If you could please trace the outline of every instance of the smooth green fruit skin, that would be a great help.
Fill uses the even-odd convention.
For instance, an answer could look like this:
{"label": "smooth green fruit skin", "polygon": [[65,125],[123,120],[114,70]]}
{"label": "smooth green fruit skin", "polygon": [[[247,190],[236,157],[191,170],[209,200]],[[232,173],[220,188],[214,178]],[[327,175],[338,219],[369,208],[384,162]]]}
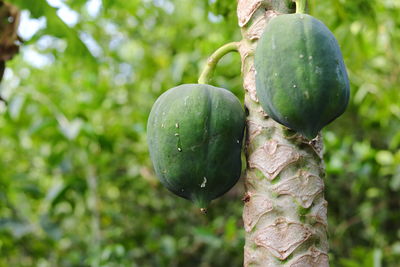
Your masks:
{"label": "smooth green fruit skin", "polygon": [[165,187],[177,195],[195,202],[198,206],[205,208],[209,202],[225,193],[235,185],[241,174],[241,150],[245,124],[245,115],[240,102],[232,93],[225,89],[202,84],[184,84],[167,91],[159,97],[153,106],[148,120],[147,131],[147,136],[150,154],[157,176]]}
{"label": "smooth green fruit skin", "polygon": [[261,105],[268,115],[278,122],[302,134],[310,139],[315,137],[321,129],[342,114],[346,109],[349,99],[349,81],[345,66],[339,46],[334,36],[322,22],[306,14],[287,14],[278,16],[271,20],[265,29],[258,43],[255,55],[256,83],[257,95]]}

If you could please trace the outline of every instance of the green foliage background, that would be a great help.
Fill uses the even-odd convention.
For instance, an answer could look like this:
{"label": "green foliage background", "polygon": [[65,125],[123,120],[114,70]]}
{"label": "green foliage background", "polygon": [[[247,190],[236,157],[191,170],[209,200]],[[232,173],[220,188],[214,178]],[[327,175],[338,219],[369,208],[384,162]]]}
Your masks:
{"label": "green foliage background", "polygon": [[[224,43],[240,39],[240,31],[237,25],[235,1],[139,0],[103,0],[100,13],[92,16],[85,0],[65,0],[65,4],[79,13],[79,22],[72,27],[67,26],[45,0],[12,0],[11,2],[29,10],[32,18],[46,17],[46,26],[25,43],[19,55],[10,62],[0,92],[10,105],[0,105],[0,266],[241,266],[243,259],[244,232],[241,218],[243,189],[241,184],[213,204],[208,215],[204,217],[188,202],[174,196],[161,186],[154,175],[148,155],[145,132],[147,117],[153,102],[165,90],[181,83],[194,83],[208,55]],[[325,145],[326,179],[326,197],[329,202],[329,228],[332,266],[361,267],[398,266],[400,260],[400,95],[398,90],[400,73],[400,2],[396,0],[331,0],[323,1],[311,0],[310,13],[321,20],[333,31],[341,46],[351,79],[351,101],[347,112],[323,131]],[[222,60],[215,76],[214,85],[230,89],[242,99],[243,95],[239,55],[230,55]],[[29,57],[33,53],[42,57],[38,63]]]}

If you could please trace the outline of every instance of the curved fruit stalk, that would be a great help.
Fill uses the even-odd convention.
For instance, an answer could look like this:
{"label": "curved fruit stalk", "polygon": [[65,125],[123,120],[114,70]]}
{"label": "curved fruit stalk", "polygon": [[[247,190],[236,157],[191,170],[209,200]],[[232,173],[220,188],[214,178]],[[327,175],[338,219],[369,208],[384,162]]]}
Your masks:
{"label": "curved fruit stalk", "polygon": [[202,72],[199,78],[198,83],[201,84],[208,84],[211,80],[212,75],[215,68],[221,58],[225,55],[231,52],[238,52],[239,46],[239,42],[232,42],[224,45],[218,49],[208,58],[207,63]]}

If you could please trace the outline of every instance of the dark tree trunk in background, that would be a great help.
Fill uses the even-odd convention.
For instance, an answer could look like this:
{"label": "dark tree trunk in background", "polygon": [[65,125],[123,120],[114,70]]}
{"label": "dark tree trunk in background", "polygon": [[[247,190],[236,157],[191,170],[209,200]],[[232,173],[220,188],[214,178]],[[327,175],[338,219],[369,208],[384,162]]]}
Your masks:
{"label": "dark tree trunk in background", "polygon": [[4,73],[5,67],[5,62],[13,58],[14,55],[19,52],[19,47],[20,39],[17,34],[17,31],[19,23],[20,13],[18,9],[14,6],[8,3],[0,1],[0,80],[1,82]]}

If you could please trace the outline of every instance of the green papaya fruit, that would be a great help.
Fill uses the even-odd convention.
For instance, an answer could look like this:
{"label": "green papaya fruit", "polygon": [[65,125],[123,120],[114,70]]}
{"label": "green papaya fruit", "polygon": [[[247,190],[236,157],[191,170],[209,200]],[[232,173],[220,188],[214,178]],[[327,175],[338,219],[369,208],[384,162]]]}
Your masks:
{"label": "green papaya fruit", "polygon": [[179,196],[192,201],[202,208],[206,207],[210,201],[222,195],[235,185],[241,174],[241,150],[245,124],[245,115],[239,100],[228,90],[203,84],[183,84],[167,91],[159,97],[153,106],[149,116],[147,127],[147,136],[150,155],[156,174],[162,184],[175,194]]}
{"label": "green papaya fruit", "polygon": [[268,115],[278,122],[302,134],[310,139],[315,137],[322,128],[341,115],[347,107],[349,99],[349,82],[346,69],[338,43],[332,33],[322,22],[307,14],[288,14],[275,17],[267,25],[258,43],[255,55],[256,87],[257,95],[261,105]]}

